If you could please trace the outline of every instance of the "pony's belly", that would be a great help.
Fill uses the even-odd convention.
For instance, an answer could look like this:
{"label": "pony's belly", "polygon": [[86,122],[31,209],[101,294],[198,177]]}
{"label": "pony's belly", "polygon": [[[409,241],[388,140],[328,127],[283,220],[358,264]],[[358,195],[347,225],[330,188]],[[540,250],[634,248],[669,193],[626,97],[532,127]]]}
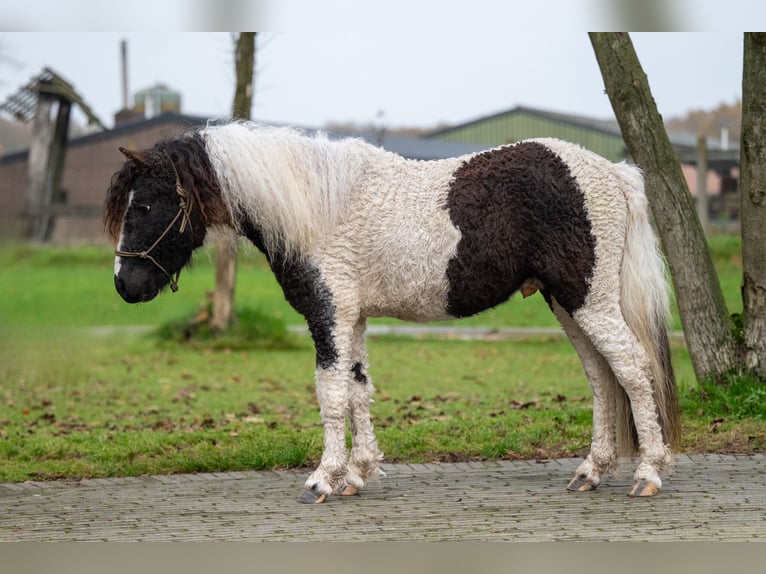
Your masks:
{"label": "pony's belly", "polygon": [[449,262],[455,255],[460,236],[459,230],[453,226],[445,210],[433,209],[418,213],[410,222],[409,226],[388,226],[375,235],[378,243],[366,251],[371,257],[356,262],[363,312],[369,317],[391,317],[403,320],[422,322],[447,319],[447,298],[450,287],[446,272]]}
{"label": "pony's belly", "polygon": [[396,273],[392,273],[367,281],[363,281],[362,312],[366,317],[389,317],[408,321],[423,322],[448,319],[447,304],[448,284],[443,269],[435,273],[422,274],[406,272],[411,270],[403,264]]}
{"label": "pony's belly", "polygon": [[404,301],[397,305],[375,305],[366,307],[362,310],[362,314],[366,317],[385,317],[414,322],[427,322],[445,320],[452,318],[446,312],[443,303],[438,306],[414,298],[409,301]]}

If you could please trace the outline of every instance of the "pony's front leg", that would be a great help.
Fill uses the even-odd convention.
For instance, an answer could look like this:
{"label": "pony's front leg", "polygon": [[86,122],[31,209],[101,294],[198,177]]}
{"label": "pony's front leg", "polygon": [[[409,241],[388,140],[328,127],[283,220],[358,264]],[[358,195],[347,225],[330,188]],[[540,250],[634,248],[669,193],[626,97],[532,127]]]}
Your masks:
{"label": "pony's front leg", "polygon": [[355,325],[353,332],[351,376],[348,381],[349,422],[352,436],[352,447],[345,482],[337,492],[342,495],[353,495],[363,488],[369,478],[374,478],[383,474],[378,466],[383,454],[379,452],[370,415],[370,406],[374,389],[367,371],[368,366],[365,339],[366,320],[360,318]]}
{"label": "pony's front leg", "polygon": [[347,410],[347,400],[348,360],[344,361],[338,359],[334,364],[327,366],[317,366],[316,375],[316,388],[324,434],[323,453],[319,466],[308,478],[305,483],[305,489],[298,501],[304,503],[323,503],[332,492],[344,485],[344,480],[347,470],[347,455],[345,443],[345,418]]}

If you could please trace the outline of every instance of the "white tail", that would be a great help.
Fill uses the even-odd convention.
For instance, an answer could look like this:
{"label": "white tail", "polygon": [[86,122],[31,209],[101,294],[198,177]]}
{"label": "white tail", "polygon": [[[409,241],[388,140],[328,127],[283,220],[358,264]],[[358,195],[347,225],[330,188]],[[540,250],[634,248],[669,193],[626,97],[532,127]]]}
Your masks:
{"label": "white tail", "polygon": [[[626,322],[649,355],[654,395],[659,421],[665,443],[672,447],[679,441],[680,430],[676,383],[671,363],[668,335],[669,312],[669,288],[666,278],[665,264],[654,232],[649,221],[648,207],[642,174],[636,167],[621,163],[617,168],[618,174],[625,184],[628,213],[625,250],[621,270],[621,306]],[[617,401],[617,431],[620,451],[626,454],[636,451],[638,444],[636,432],[629,401],[623,389],[618,386]]]}

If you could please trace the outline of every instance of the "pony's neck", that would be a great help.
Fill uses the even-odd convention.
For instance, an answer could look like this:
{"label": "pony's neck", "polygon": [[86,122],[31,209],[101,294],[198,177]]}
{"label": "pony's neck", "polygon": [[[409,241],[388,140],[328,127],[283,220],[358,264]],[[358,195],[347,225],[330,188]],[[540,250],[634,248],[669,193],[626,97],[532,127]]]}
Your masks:
{"label": "pony's neck", "polygon": [[223,225],[230,224],[231,217],[222,197],[220,184],[206,151],[204,141],[198,132],[190,132],[165,144],[164,153],[171,158],[177,177],[188,196],[188,200],[191,204],[192,215],[195,222],[195,227],[201,227],[201,235],[195,228],[195,237],[200,244],[204,236],[204,229],[212,225]]}
{"label": "pony's neck", "polygon": [[301,257],[311,253],[322,236],[330,232],[347,207],[349,197],[368,151],[366,144],[350,140],[332,142],[324,134],[310,137],[292,129],[270,127],[238,122],[205,128],[202,133],[209,159],[220,183],[222,198],[230,213],[233,224],[241,234],[246,232],[243,222],[258,230],[266,252],[282,252],[289,256]]}

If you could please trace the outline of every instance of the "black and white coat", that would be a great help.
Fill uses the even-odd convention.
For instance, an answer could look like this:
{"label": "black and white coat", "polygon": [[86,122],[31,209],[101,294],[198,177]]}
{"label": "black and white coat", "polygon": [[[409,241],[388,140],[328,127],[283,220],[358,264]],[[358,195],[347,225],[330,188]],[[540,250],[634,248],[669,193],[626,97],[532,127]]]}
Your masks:
{"label": "black and white coat", "polygon": [[[660,474],[670,459],[670,447],[679,435],[674,381],[667,344],[668,291],[663,262],[649,221],[641,174],[636,167],[610,162],[575,145],[553,139],[530,140],[459,158],[434,161],[411,161],[355,139],[333,141],[322,135],[308,136],[295,130],[235,122],[207,127],[158,144],[147,152],[129,152],[125,168],[115,176],[107,201],[106,221],[122,252],[139,250],[154,240],[179,207],[169,208],[154,226],[138,222],[142,207],[163,193],[173,198],[171,166],[192,196],[191,239],[158,251],[168,275],[179,271],[202,241],[206,227],[221,224],[247,237],[266,254],[288,301],[307,321],[316,349],[316,387],[324,429],[324,450],[320,464],[307,480],[302,502],[322,502],[329,494],[354,494],[379,472],[380,454],[368,410],[374,389],[368,373],[365,330],[367,317],[388,316],[419,322],[472,315],[505,301],[520,288],[526,295],[540,289],[579,354],[594,394],[593,449],[568,486],[572,490],[593,490],[622,453],[638,446],[640,458],[631,495],[653,495],[661,486]],[[151,299],[169,280],[148,261],[116,256],[114,281],[125,300],[132,301]],[[345,447],[346,419],[351,424],[352,444],[350,454]]]}

